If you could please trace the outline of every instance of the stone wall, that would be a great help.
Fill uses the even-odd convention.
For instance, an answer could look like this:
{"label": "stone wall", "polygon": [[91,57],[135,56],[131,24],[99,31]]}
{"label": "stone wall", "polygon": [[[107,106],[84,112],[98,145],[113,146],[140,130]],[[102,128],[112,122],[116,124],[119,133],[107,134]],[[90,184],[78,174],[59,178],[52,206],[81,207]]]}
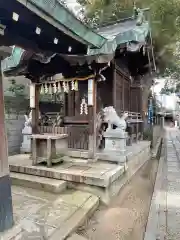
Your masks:
{"label": "stone wall", "polygon": [[9,155],[14,155],[12,154],[20,153],[20,149],[22,142],[22,130],[24,126],[25,119],[23,114],[18,114],[20,115],[14,114],[6,114],[6,120],[5,118],[7,132],[8,142],[8,149]]}
{"label": "stone wall", "polygon": [[[29,86],[30,80],[27,79],[22,76],[17,76],[19,77],[10,77],[8,78],[4,77],[3,80],[4,99],[5,103],[5,109],[6,115],[5,119],[7,132],[8,142],[8,149],[9,155],[14,155],[12,154],[20,153],[20,149],[22,142],[22,130],[25,122],[24,113],[28,110],[29,102],[28,97],[29,99]],[[16,81],[16,84],[24,85],[24,92],[22,96],[19,96],[9,91],[9,87],[13,86],[12,85],[12,79]]]}
{"label": "stone wall", "polygon": [[25,88],[24,91],[24,92],[28,99],[29,97],[29,88],[30,80],[28,79],[23,76],[15,76],[17,77],[11,76],[13,77],[4,77],[3,80],[3,86],[4,94],[5,96],[9,96],[13,95],[8,91],[8,89],[11,85],[11,81],[12,79],[16,81],[17,84],[23,84]]}

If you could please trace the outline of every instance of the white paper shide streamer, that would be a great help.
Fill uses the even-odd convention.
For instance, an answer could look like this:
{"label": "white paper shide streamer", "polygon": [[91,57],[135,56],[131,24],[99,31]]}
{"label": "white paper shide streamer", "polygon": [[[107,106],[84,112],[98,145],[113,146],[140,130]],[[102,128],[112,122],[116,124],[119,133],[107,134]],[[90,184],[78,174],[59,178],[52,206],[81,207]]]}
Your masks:
{"label": "white paper shide streamer", "polygon": [[71,90],[72,91],[78,91],[78,81],[77,81],[71,80],[73,81],[62,81],[51,83],[52,82],[42,83],[40,89],[40,94],[52,94],[61,93],[63,90],[66,94],[67,93]]}
{"label": "white paper shide streamer", "polygon": [[88,106],[86,101],[85,98],[83,98],[80,105],[80,115],[84,115],[83,114],[87,115],[88,113]]}

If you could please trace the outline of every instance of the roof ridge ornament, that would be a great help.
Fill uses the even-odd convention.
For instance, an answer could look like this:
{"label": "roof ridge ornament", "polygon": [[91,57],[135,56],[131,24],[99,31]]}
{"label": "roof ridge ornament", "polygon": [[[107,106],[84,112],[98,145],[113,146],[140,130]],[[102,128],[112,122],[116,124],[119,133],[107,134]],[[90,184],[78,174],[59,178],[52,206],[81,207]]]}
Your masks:
{"label": "roof ridge ornament", "polygon": [[143,21],[144,23],[145,21],[144,11],[142,9],[138,8],[134,5],[134,12],[133,17],[136,21],[136,25],[138,26],[142,25]]}

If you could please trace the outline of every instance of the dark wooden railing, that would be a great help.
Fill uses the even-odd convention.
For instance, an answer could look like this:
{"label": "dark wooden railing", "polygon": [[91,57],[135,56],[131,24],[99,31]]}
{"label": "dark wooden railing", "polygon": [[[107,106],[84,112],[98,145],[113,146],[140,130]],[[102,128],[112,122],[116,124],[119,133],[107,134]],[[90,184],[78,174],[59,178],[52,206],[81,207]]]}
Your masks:
{"label": "dark wooden railing", "polygon": [[132,112],[128,112],[127,126],[128,124],[127,130],[128,134],[127,145],[131,145],[132,143],[142,139],[143,137],[143,122],[142,117],[140,113]]}
{"label": "dark wooden railing", "polygon": [[39,132],[42,133],[62,134],[68,134],[68,147],[74,149],[81,149],[88,150],[89,143],[89,139],[88,135],[89,131],[88,129],[88,125],[69,125],[67,126],[62,127],[44,126],[40,126],[39,128]]}
{"label": "dark wooden railing", "polygon": [[[77,149],[88,150],[89,146],[89,131],[88,120],[84,119],[80,121],[73,121],[73,123],[67,118],[65,118],[65,125],[62,127],[54,127],[53,125],[47,126],[40,126],[39,129],[39,133],[43,133],[62,134],[68,134],[68,147],[72,149]],[[140,113],[132,112],[128,112],[128,116],[127,123],[128,125],[127,130],[128,134],[127,145],[131,145],[132,143],[142,139],[143,135],[143,121]],[[98,146],[96,147],[99,147],[99,133],[97,130],[97,142]]]}

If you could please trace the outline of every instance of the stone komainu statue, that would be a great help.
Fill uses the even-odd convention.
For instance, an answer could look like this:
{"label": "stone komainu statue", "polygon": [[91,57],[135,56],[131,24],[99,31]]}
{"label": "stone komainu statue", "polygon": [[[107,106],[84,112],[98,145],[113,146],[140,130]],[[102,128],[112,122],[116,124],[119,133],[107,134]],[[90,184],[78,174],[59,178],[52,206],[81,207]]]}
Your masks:
{"label": "stone komainu statue", "polygon": [[[25,119],[25,126],[30,126],[31,128],[32,124],[32,109],[29,114],[30,115],[24,115]],[[41,115],[39,111],[39,121],[41,119]]]}
{"label": "stone komainu statue", "polygon": [[114,129],[114,125],[115,126],[117,130],[121,130],[121,131],[125,132],[127,128],[127,125],[126,120],[128,116],[128,113],[123,113],[121,117],[118,116],[113,106],[108,106],[110,107],[106,107],[100,111],[97,115],[96,123],[96,127],[98,134],[98,148],[103,149],[105,146],[104,132],[106,132]]}
{"label": "stone komainu statue", "polygon": [[113,106],[108,106],[110,107],[106,107],[103,109],[104,119],[103,121],[107,123],[108,123],[108,128],[105,130],[108,131],[112,129],[113,129],[113,125],[115,125],[118,130],[120,130],[125,131],[127,127],[126,118],[127,120],[128,114],[129,113],[123,113],[121,117],[118,116],[116,112],[116,111]]}

